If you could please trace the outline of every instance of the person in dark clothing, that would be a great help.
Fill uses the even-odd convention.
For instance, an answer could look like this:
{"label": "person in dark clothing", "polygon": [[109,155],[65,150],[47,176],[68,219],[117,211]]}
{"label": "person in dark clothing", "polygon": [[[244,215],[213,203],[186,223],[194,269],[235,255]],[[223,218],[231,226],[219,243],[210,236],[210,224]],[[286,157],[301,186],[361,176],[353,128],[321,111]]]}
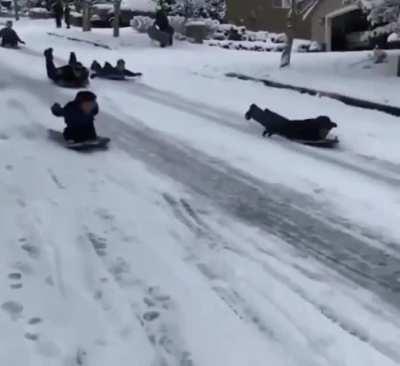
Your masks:
{"label": "person in dark clothing", "polygon": [[68,3],[66,3],[64,10],[64,20],[66,25],[68,29],[70,28],[71,20],[70,7]]}
{"label": "person in dark clothing", "polygon": [[13,22],[11,21],[7,21],[6,23],[6,27],[0,30],[0,36],[2,39],[1,46],[4,47],[18,48],[18,43],[25,44],[25,42],[20,39],[18,35],[13,28]]}
{"label": "person in dark clothing", "polygon": [[130,71],[126,69],[126,65],[124,60],[120,59],[114,68],[110,63],[106,62],[103,67],[96,61],[92,62],[91,69],[94,73],[91,75],[91,79],[97,77],[115,80],[124,80],[128,77],[135,77],[142,76],[142,73],[135,73]]}
{"label": "person in dark clothing", "polygon": [[45,50],[44,53],[46,61],[46,68],[48,77],[52,80],[57,84],[61,86],[70,87],[83,87],[87,85],[89,81],[89,72],[81,63],[77,61],[75,53],[71,52],[69,61],[68,65],[56,68],[54,63],[53,56],[53,51],[51,48]]}
{"label": "person in dark clothing", "polygon": [[320,116],[312,119],[296,120],[290,120],[268,109],[263,110],[256,105],[252,104],[244,117],[248,120],[253,119],[261,124],[265,129],[263,133],[264,138],[267,134],[269,137],[275,134],[283,136],[289,139],[309,141],[317,141],[326,139],[327,136],[331,129],[336,128],[337,124],[333,122],[326,116]]}
{"label": "person in dark clothing", "polygon": [[57,29],[62,27],[62,20],[64,11],[62,2],[60,1],[62,0],[56,0],[53,5],[52,7],[56,22]]}
{"label": "person in dark clothing", "polygon": [[75,142],[83,142],[97,139],[97,135],[94,124],[94,120],[99,111],[96,95],[89,91],[79,91],[74,100],[68,103],[63,108],[56,102],[51,108],[51,112],[58,117],[63,117],[67,126],[64,130],[63,135],[66,141]]}
{"label": "person in dark clothing", "polygon": [[161,9],[156,12],[154,26],[156,28],[160,31],[169,35],[169,45],[172,46],[173,44],[174,28],[170,25],[168,17],[165,11]]}

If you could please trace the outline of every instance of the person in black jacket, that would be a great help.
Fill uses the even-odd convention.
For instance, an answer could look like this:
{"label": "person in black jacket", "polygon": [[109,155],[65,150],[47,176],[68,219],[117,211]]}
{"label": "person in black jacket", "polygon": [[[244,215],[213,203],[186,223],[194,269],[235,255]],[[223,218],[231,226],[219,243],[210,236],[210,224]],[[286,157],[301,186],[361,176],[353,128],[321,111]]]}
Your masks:
{"label": "person in black jacket", "polygon": [[67,126],[64,130],[63,135],[66,141],[77,142],[83,142],[97,139],[97,135],[94,124],[94,120],[99,111],[96,95],[89,91],[79,91],[74,100],[68,103],[63,108],[57,102],[52,106],[51,110],[54,115],[58,117],[63,117]]}
{"label": "person in black jacket", "polygon": [[71,22],[70,7],[68,3],[66,3],[64,10],[64,20],[67,27],[69,30]]}
{"label": "person in black jacket", "polygon": [[290,120],[268,109],[263,110],[256,105],[252,104],[244,117],[248,120],[253,119],[261,124],[265,129],[263,133],[264,138],[267,134],[268,137],[277,134],[293,140],[316,141],[325,140],[331,129],[336,128],[337,124],[331,121],[329,117],[325,116],[320,116],[315,118],[300,120]]}
{"label": "person in black jacket", "polygon": [[87,85],[89,81],[89,72],[81,63],[77,61],[75,53],[71,52],[69,61],[68,65],[63,66],[57,68],[54,63],[53,56],[53,50],[50,48],[44,51],[46,62],[46,68],[48,77],[52,80],[57,84],[61,86],[68,87],[83,87]]}
{"label": "person in black jacket", "polygon": [[160,31],[168,34],[169,36],[169,45],[173,45],[174,28],[170,25],[168,17],[165,11],[161,9],[156,12],[154,26]]}
{"label": "person in black jacket", "polygon": [[0,36],[2,39],[1,46],[4,47],[9,47],[16,48],[18,47],[18,43],[25,44],[25,42],[20,39],[18,35],[13,28],[13,22],[11,21],[7,21],[6,23],[6,27],[0,30]]}
{"label": "person in black jacket", "polygon": [[142,73],[135,73],[130,71],[126,69],[126,65],[124,60],[120,59],[114,68],[110,63],[106,62],[103,67],[96,61],[92,62],[91,69],[94,73],[91,76],[91,78],[99,77],[114,80],[124,80],[128,77],[135,77],[142,76]]}
{"label": "person in black jacket", "polygon": [[61,0],[56,0],[53,5],[52,7],[54,15],[56,22],[56,26],[57,28],[61,28],[62,26],[62,21],[64,10],[63,5]]}

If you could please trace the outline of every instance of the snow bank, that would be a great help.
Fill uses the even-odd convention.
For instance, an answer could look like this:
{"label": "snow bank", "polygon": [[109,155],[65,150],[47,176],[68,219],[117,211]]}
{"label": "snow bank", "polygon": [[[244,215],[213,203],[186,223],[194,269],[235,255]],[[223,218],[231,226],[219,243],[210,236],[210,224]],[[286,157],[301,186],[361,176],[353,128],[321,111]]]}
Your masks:
{"label": "snow bank", "polygon": [[151,0],[122,0],[121,7],[134,11],[150,12],[154,12],[155,10],[155,2]]}

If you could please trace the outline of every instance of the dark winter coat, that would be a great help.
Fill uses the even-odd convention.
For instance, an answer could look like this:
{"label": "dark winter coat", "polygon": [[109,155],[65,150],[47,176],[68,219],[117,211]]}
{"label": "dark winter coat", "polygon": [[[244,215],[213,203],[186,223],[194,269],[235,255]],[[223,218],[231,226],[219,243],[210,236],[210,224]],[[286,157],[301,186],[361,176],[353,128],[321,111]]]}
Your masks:
{"label": "dark winter coat", "polygon": [[18,43],[23,43],[23,42],[19,37],[15,31],[14,29],[6,27],[0,30],[0,36],[2,39],[2,46],[10,45],[15,46],[17,46]]}
{"label": "dark winter coat", "polygon": [[56,18],[62,18],[64,11],[62,3],[60,1],[56,1],[53,5],[52,7],[54,14]]}
{"label": "dark winter coat", "polygon": [[326,116],[320,116],[315,118],[299,120],[290,120],[270,110],[266,109],[263,110],[254,104],[252,104],[246,115],[246,119],[253,119],[260,123],[265,129],[263,136],[270,136],[277,134],[285,137],[291,139],[299,140],[316,141],[325,139],[331,129],[337,127],[337,124],[333,122]]}
{"label": "dark winter coat", "polygon": [[160,30],[164,32],[170,32],[171,28],[168,17],[164,11],[160,10],[156,12],[155,24],[158,28]]}
{"label": "dark winter coat", "polygon": [[53,114],[58,117],[64,117],[65,122],[67,126],[64,132],[64,137],[68,140],[73,140],[79,142],[94,139],[97,137],[94,125],[94,120],[99,111],[99,109],[97,105],[91,114],[85,114],[81,109],[79,101],[76,100],[68,103],[63,107],[57,104],[53,105],[52,110],[51,108]]}

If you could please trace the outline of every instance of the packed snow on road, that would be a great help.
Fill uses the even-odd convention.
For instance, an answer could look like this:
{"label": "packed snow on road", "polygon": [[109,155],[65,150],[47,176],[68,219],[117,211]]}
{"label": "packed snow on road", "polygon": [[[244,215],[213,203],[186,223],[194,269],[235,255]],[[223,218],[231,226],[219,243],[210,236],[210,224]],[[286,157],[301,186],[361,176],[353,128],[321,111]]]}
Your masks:
{"label": "packed snow on road", "polygon": [[[18,34],[27,43],[19,49],[0,49],[0,111],[0,215],[1,229],[0,284],[0,366],[107,366],[114,365],[165,366],[389,366],[400,365],[400,177],[399,118],[383,112],[358,108],[334,100],[225,77],[226,72],[235,72],[336,92],[380,103],[399,106],[398,81],[394,76],[396,52],[390,53],[388,63],[373,66],[367,52],[346,53],[294,54],[290,70],[279,70],[279,54],[234,51],[177,41],[169,48],[157,48],[146,36],[124,28],[119,39],[112,38],[111,30],[96,29],[86,34],[77,29],[48,31],[54,27],[52,20],[22,20],[17,24]],[[43,50],[52,47],[56,66],[65,66],[72,50],[83,65],[89,67],[93,60],[114,63],[123,58],[129,70],[144,74],[130,81],[117,81],[94,78],[86,88],[96,95],[100,112],[94,117],[98,134],[112,139],[107,150],[75,151],[48,137],[48,129],[63,132],[64,122],[49,111],[56,102],[62,107],[75,98],[77,89],[61,88],[47,78]],[[339,126],[331,131],[341,141],[335,149],[320,149],[299,144],[276,135],[262,139],[263,128],[243,116],[253,103],[294,120],[326,115]],[[94,42],[108,47],[95,47]]]}

